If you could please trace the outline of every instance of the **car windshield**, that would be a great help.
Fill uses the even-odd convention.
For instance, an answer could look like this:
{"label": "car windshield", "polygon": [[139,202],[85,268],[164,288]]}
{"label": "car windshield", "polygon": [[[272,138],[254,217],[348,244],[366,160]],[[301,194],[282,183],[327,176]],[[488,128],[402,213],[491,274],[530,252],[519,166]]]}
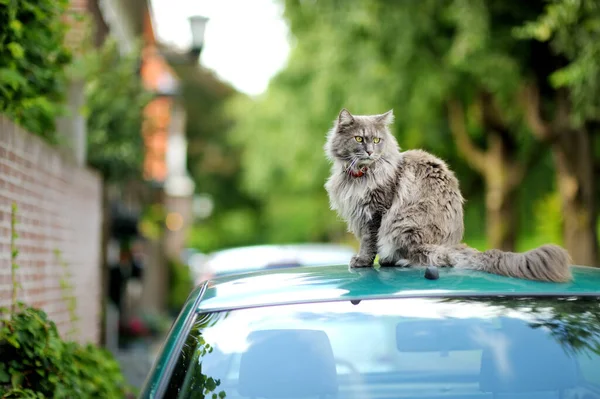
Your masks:
{"label": "car windshield", "polygon": [[379,299],[270,306],[212,313],[199,314],[171,376],[166,398],[310,398],[486,398],[499,397],[522,398],[600,398],[600,300],[592,297],[536,297],[526,298],[495,297],[491,298],[425,298]]}

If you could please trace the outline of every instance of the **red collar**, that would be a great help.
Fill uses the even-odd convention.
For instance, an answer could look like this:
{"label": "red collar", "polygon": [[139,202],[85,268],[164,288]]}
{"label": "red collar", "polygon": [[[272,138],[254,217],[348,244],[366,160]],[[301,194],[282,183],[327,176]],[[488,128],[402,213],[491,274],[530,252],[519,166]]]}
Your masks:
{"label": "red collar", "polygon": [[368,169],[365,165],[364,167],[363,167],[357,171],[352,170],[354,169],[349,169],[348,172],[349,175],[355,178],[361,177],[365,174]]}

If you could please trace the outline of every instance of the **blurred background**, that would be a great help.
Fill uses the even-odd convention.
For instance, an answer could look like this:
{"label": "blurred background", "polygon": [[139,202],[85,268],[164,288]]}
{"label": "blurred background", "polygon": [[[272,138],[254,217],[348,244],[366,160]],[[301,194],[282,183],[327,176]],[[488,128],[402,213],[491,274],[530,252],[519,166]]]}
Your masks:
{"label": "blurred background", "polygon": [[[97,224],[102,305],[99,341],[116,351],[158,343],[193,287],[208,276],[265,267],[346,262],[359,245],[329,206],[323,186],[330,169],[323,152],[325,134],[343,106],[356,114],[382,113],[393,108],[397,119],[392,129],[403,149],[423,148],[446,160],[459,178],[466,201],[466,242],[476,248],[524,251],[548,242],[566,246],[577,264],[598,266],[598,218],[600,159],[600,3],[594,0],[235,0],[44,0],[46,19],[39,27],[25,17],[0,26],[14,41],[0,49],[0,113],[99,175],[103,185],[97,196],[103,212]],[[22,15],[26,14],[42,3],[23,0]]]}

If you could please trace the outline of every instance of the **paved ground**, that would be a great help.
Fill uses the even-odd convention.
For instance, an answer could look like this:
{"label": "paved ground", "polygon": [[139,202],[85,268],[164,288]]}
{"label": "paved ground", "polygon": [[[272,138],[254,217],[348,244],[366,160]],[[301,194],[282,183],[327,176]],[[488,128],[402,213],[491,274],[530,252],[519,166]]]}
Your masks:
{"label": "paved ground", "polygon": [[135,348],[137,349],[122,350],[115,354],[115,356],[120,364],[124,375],[128,383],[139,389],[142,385],[152,365],[153,360],[149,353],[141,348]]}
{"label": "paved ground", "polygon": [[127,349],[120,349],[114,352],[115,357],[119,363],[125,378],[129,384],[139,389],[143,384],[152,366],[163,339],[159,339],[149,345],[140,345]]}
{"label": "paved ground", "polygon": [[142,386],[153,364],[155,357],[160,349],[165,336],[160,336],[153,339],[149,342],[141,342],[137,344],[132,344],[130,348],[118,348],[118,337],[117,333],[119,316],[115,306],[107,306],[107,335],[106,334],[107,349],[112,352],[119,363],[122,371],[127,382],[138,389]]}

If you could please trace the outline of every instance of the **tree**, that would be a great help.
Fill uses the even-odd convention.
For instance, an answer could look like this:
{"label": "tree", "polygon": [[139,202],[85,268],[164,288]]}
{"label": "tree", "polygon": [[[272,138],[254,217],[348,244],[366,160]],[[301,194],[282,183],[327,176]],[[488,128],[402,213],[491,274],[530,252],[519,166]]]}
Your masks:
{"label": "tree", "polygon": [[[512,30],[542,12],[541,4],[503,1],[423,0],[418,2],[381,0],[347,2],[332,0],[313,2],[286,0],[285,17],[289,23],[294,45],[288,64],[272,81],[266,94],[250,106],[244,103],[239,109],[240,120],[233,135],[245,148],[242,160],[246,188],[251,194],[265,202],[267,224],[279,232],[276,237],[303,239],[318,238],[341,239],[344,227],[337,219],[317,215],[331,215],[322,185],[328,173],[328,167],[321,150],[325,133],[342,106],[357,114],[379,113],[394,107],[397,117],[394,132],[403,148],[422,147],[447,160],[457,172],[472,209],[479,193],[470,189],[481,177],[484,182],[489,246],[510,250],[514,249],[518,228],[517,195],[529,170],[547,151],[535,147],[519,108],[514,106],[527,72],[531,42],[520,41],[512,36]],[[286,235],[285,226],[297,226],[298,234]],[[316,217],[319,221],[311,226],[308,221]]]}
{"label": "tree", "polygon": [[[511,251],[515,250],[519,226],[517,197],[519,190],[528,172],[545,154],[544,149],[536,148],[528,136],[520,109],[514,106],[520,95],[520,86],[527,76],[531,61],[532,42],[520,41],[513,37],[513,30],[541,12],[540,2],[496,1],[473,1],[451,0],[428,5],[424,3],[412,4],[413,10],[405,9],[398,11],[412,16],[420,13],[426,20],[413,38],[414,57],[419,59],[420,63],[399,65],[394,69],[414,82],[432,79],[433,74],[446,83],[439,86],[438,98],[427,98],[418,84],[409,94],[408,107],[416,101],[427,101],[429,110],[442,106],[447,108],[448,125],[457,149],[474,171],[482,175],[485,185],[485,196],[487,239],[490,247]],[[422,125],[426,118],[431,118],[431,110],[429,114],[416,114],[412,124]],[[380,8],[379,18],[386,19],[392,4],[384,2],[385,6]],[[379,41],[392,42],[394,37],[382,36]],[[392,50],[403,54],[406,50],[398,46]],[[421,63],[428,60],[432,64],[425,68]],[[388,34],[398,34],[392,29],[385,29]]]}
{"label": "tree", "polygon": [[[563,347],[566,353],[576,356],[600,355],[600,308],[597,298],[589,297],[572,297],[552,298],[537,297],[523,298],[508,297],[504,298],[494,298],[488,301],[488,311],[502,315],[512,312],[517,312],[527,317],[520,318],[532,329],[544,329],[550,337]],[[442,301],[446,303],[467,305],[481,303],[481,299],[448,298]]]}
{"label": "tree", "polygon": [[[441,20],[450,32],[433,30],[434,34],[448,35],[450,39],[448,45],[440,49],[437,57],[442,60],[439,64],[449,75],[454,76],[454,83],[449,86],[444,94],[448,111],[448,123],[458,149],[470,166],[484,178],[488,246],[510,251],[515,250],[518,230],[518,210],[516,198],[520,187],[527,173],[544,153],[534,148],[526,138],[520,112],[510,105],[518,98],[520,84],[527,70],[530,43],[517,41],[512,36],[512,30],[537,12],[535,3],[524,4],[507,1],[468,1],[456,0],[445,3],[447,17]],[[479,145],[469,133],[473,130],[479,130]],[[470,108],[470,118],[465,109],[465,105]],[[419,74],[418,69],[407,72]],[[443,40],[432,36],[430,40]]]}
{"label": "tree", "polygon": [[[298,41],[292,53],[287,67],[271,81],[267,94],[253,103],[243,100],[236,102],[233,106],[239,119],[232,133],[232,138],[244,148],[242,156],[243,184],[248,193],[265,205],[262,217],[268,241],[274,242],[297,241],[317,241],[343,238],[345,228],[329,210],[328,202],[323,186],[329,168],[322,151],[326,131],[343,105],[356,112],[366,110],[358,104],[369,104],[370,111],[374,112],[388,106],[375,90],[367,90],[369,83],[375,84],[378,89],[384,90],[384,82],[351,77],[355,73],[361,75],[376,64],[369,64],[366,52],[373,51],[363,46],[356,46],[356,57],[352,57],[350,52],[330,51],[338,45],[341,32],[334,30],[331,24],[331,13],[322,13],[323,9],[316,7],[303,7],[299,4],[286,4],[286,12],[292,32]],[[357,96],[349,99],[347,85],[353,87],[359,96],[369,96],[363,103]],[[360,57],[367,61],[359,62]]]}
{"label": "tree", "polygon": [[596,165],[600,159],[600,153],[594,149],[594,139],[598,132],[600,113],[600,100],[597,95],[600,84],[600,67],[597,62],[600,51],[600,4],[593,0],[551,0],[539,17],[526,24],[518,32],[521,37],[527,39],[534,38],[552,50],[552,56],[536,66],[529,85],[523,91],[523,103],[527,111],[527,120],[532,131],[539,140],[551,146],[557,173],[556,177],[562,203],[564,227],[563,232],[565,245],[577,264],[598,265],[597,208]]}
{"label": "tree", "polygon": [[188,143],[188,168],[196,185],[196,193],[201,194],[208,194],[212,199],[214,206],[213,212],[206,218],[195,222],[190,229],[188,244],[204,252],[209,252],[225,247],[254,244],[261,242],[259,223],[260,205],[241,188],[240,177],[240,147],[230,139],[230,132],[235,122],[227,109],[226,102],[236,95],[243,96],[232,87],[221,80],[210,71],[196,65],[190,66],[173,61],[173,67],[181,81],[183,100],[187,115],[186,132]]}
{"label": "tree", "polygon": [[144,88],[138,72],[140,52],[135,51],[127,55],[121,55],[116,41],[109,37],[99,49],[88,50],[82,66],[85,82],[85,107],[83,111],[87,117],[87,158],[89,165],[99,171],[107,183],[125,182],[140,179],[142,174],[143,150],[142,126],[144,118],[143,111],[151,98],[151,93]]}

